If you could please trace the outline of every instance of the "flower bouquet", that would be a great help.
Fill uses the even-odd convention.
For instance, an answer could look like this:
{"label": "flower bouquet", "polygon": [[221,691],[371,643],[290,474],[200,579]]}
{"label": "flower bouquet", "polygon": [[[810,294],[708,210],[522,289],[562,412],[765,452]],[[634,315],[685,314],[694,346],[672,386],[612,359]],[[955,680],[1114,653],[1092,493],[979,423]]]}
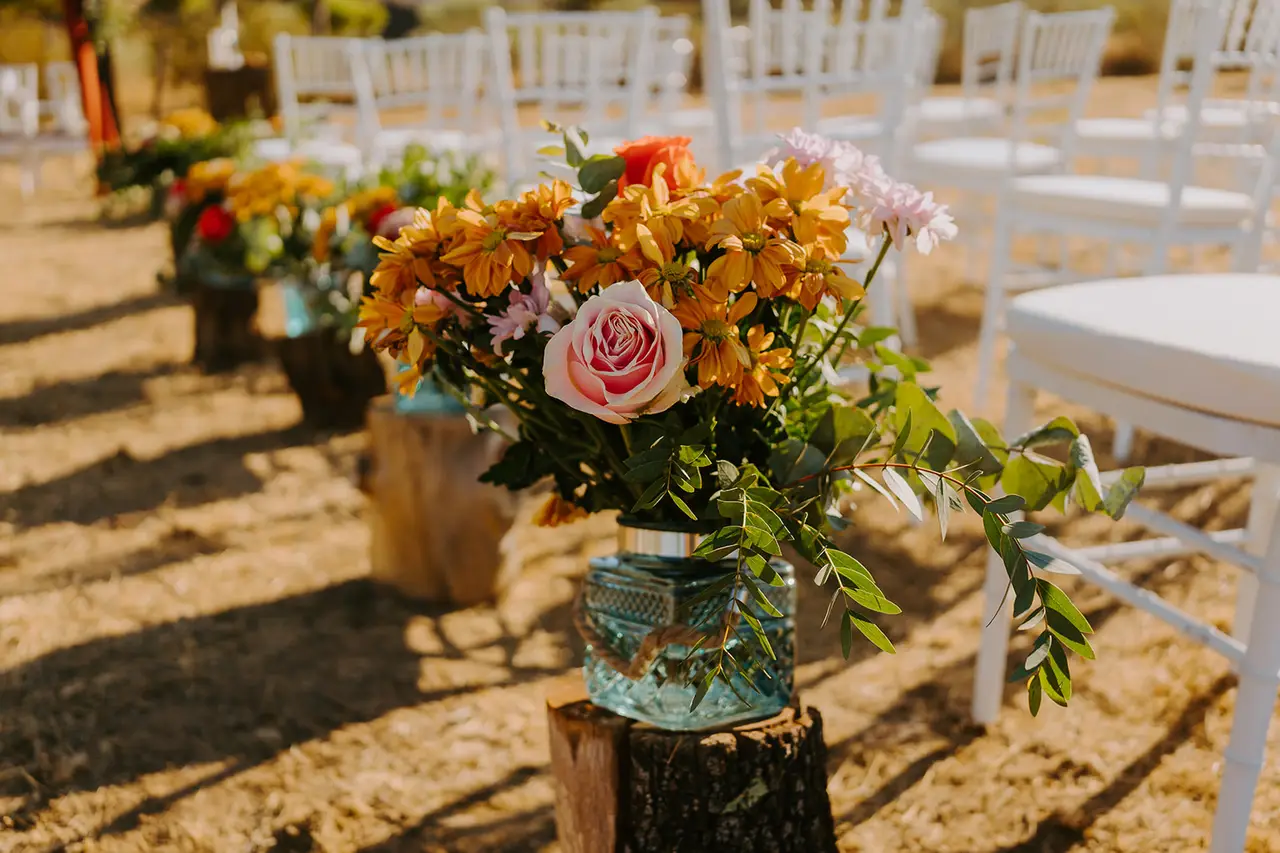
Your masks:
{"label": "flower bouquet", "polygon": [[[553,526],[604,509],[620,511],[620,552],[592,563],[575,608],[575,622],[589,645],[584,671],[591,700],[618,713],[673,729],[694,729],[771,715],[791,700],[795,569],[781,558],[786,543],[813,567],[812,581],[827,589],[845,655],[859,635],[888,653],[894,648],[878,623],[899,612],[860,560],[836,546],[833,536],[846,522],[832,509],[843,492],[866,486],[918,517],[930,503],[945,536],[950,517],[968,508],[981,515],[987,539],[1006,561],[1014,608],[1023,626],[1041,633],[1023,669],[1033,713],[1044,695],[1063,705],[1071,697],[1070,654],[1092,658],[1087,620],[1046,574],[1071,569],[1026,544],[1042,526],[1017,519],[1017,512],[1075,503],[1118,518],[1142,481],[1138,468],[1104,491],[1087,440],[1066,417],[1008,441],[988,422],[938,408],[935,390],[915,381],[925,366],[882,345],[894,330],[858,326],[862,300],[887,252],[897,248],[928,252],[956,231],[945,208],[852,147],[796,131],[752,174],[729,173],[708,181],[681,138],[647,139],[618,148],[618,156],[585,156],[585,132],[555,127],[564,144],[543,152],[563,157],[574,181],[553,180],[514,199],[487,204],[473,193],[460,207],[442,199],[392,239],[374,238],[383,253],[359,320],[373,346],[402,360],[410,376],[429,375],[469,407],[476,424],[503,432],[511,444],[483,479],[517,490],[549,478],[554,490],[536,520]],[[868,391],[855,400],[840,387],[838,366],[856,359],[870,372]],[[849,234],[858,228],[870,236],[871,256],[851,259]],[[484,413],[494,403],[509,408],[518,426],[509,433]],[[1051,443],[1070,447],[1065,463],[1040,454]]]}
{"label": "flower bouquet", "polygon": [[142,142],[130,148],[123,147],[105,153],[98,166],[98,182],[113,193],[113,206],[120,207],[122,199],[136,192],[149,193],[150,217],[159,219],[177,196],[182,194],[181,180],[196,163],[222,157],[235,157],[245,146],[248,139],[247,125],[221,125],[201,108],[176,110],[166,116]]}
{"label": "flower bouquet", "polygon": [[[395,166],[382,169],[373,185],[360,189],[345,199],[323,209],[312,252],[313,267],[304,281],[307,304],[320,326],[334,329],[340,337],[349,337],[358,319],[358,306],[378,261],[378,251],[371,238],[395,239],[403,226],[412,224],[414,208],[435,206],[440,197],[459,205],[471,190],[483,194],[494,184],[495,175],[477,156],[431,152],[423,146],[409,146]],[[461,414],[455,400],[427,383],[418,382],[415,393],[404,394],[396,387],[396,409],[402,413],[439,414]]]}
{"label": "flower bouquet", "polygon": [[175,215],[174,241],[181,241],[183,234],[190,234],[179,256],[179,270],[196,269],[250,281],[259,276],[279,277],[299,274],[311,254],[320,219],[316,209],[336,191],[331,180],[308,172],[294,163],[274,163],[252,171],[239,171],[232,160],[222,158],[193,165],[183,184],[185,204]]}

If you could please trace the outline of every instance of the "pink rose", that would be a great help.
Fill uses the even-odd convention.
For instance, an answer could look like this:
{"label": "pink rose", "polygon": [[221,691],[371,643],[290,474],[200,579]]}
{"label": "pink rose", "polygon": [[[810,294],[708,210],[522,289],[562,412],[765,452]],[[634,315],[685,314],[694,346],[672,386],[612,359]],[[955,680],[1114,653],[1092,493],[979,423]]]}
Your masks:
{"label": "pink rose", "polygon": [[622,424],[639,415],[664,411],[674,405],[686,390],[681,325],[672,313],[649,297],[640,281],[629,281],[613,285],[581,305],[576,318],[553,336],[545,348],[543,369],[547,392],[576,410],[591,414],[609,423]]}

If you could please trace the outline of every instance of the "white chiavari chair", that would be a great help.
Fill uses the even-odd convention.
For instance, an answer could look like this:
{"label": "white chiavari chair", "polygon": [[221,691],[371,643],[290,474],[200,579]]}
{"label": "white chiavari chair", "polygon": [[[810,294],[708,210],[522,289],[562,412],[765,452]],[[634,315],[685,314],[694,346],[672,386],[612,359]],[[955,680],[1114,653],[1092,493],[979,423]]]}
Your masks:
{"label": "white chiavari chair", "polygon": [[354,83],[358,120],[358,142],[372,169],[401,157],[408,146],[416,144],[438,152],[477,152],[497,143],[495,134],[481,134],[486,108],[483,80],[487,64],[487,39],[479,30],[458,34],[437,33],[388,41],[376,39],[347,45]]}
{"label": "white chiavari chair", "polygon": [[533,178],[537,170],[534,152],[552,140],[537,123],[540,119],[581,126],[589,132],[590,153],[606,153],[616,144],[633,137],[650,91],[657,12],[652,7],[634,11],[550,12],[509,13],[497,5],[486,11],[493,89],[502,135],[503,158],[508,182],[514,184]]}

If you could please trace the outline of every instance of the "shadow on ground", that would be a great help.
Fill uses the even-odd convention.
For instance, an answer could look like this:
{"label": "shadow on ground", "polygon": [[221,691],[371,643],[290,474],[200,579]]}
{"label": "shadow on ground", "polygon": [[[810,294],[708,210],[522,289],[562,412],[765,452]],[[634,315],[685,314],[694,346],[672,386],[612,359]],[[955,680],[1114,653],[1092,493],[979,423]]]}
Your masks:
{"label": "shadow on ground", "polygon": [[139,460],[125,450],[56,479],[18,489],[5,497],[7,505],[0,516],[22,528],[65,521],[85,525],[123,514],[153,510],[164,504],[191,506],[235,497],[261,489],[262,480],[245,466],[244,455],[315,443],[323,434],[300,425],[214,439],[178,448],[156,458]]}
{"label": "shadow on ground", "polygon": [[0,346],[27,343],[47,335],[78,331],[158,308],[182,304],[181,300],[175,295],[162,292],[153,292],[130,297],[118,302],[49,317],[12,321],[0,324]]}

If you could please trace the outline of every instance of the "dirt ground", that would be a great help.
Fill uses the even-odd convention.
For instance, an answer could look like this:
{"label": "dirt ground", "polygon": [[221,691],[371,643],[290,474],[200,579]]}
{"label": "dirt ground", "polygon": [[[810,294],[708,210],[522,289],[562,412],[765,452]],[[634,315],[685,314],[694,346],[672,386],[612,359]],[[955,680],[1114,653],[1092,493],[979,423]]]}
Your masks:
{"label": "dirt ground", "polygon": [[[609,518],[551,532],[522,527],[517,538],[523,576],[501,605],[446,612],[406,601],[366,581],[368,536],[353,476],[364,435],[310,432],[276,367],[264,365],[207,377],[186,366],[192,345],[190,310],[154,283],[166,252],[163,225],[108,229],[97,223],[81,165],[51,170],[39,201],[20,206],[10,172],[0,179],[0,851],[324,851],[328,853],[556,851],[543,705],[545,690],[579,663],[582,645],[569,622],[570,601],[588,556],[611,550]],[[867,499],[846,541],[905,611],[887,624],[899,654],[883,656],[864,644],[844,663],[835,632],[817,630],[825,600],[801,582],[799,689],[826,719],[831,795],[842,851],[949,853],[1178,853],[1206,848],[1235,694],[1225,662],[1103,593],[1080,589],[1080,602],[1097,631],[1098,662],[1077,666],[1076,695],[1068,712],[1049,706],[1034,720],[1012,686],[999,724],[985,731],[967,722],[972,666],[981,622],[982,541],[972,517],[940,543],[934,526],[913,527],[887,507]],[[911,276],[923,343],[947,402],[970,408],[981,289],[961,282],[962,251],[945,250]],[[1123,569],[1176,604],[1225,628],[1231,619],[1235,573],[1198,557]],[[1181,518],[1216,529],[1243,523],[1248,488],[1228,483],[1153,498]],[[1251,852],[1280,851],[1280,734],[1277,728],[1255,808]],[[1153,81],[1106,81],[1098,91],[1097,111],[1137,111],[1150,97]],[[1200,457],[1169,443],[1141,437],[1137,455],[1148,464]],[[1044,398],[1044,415],[1067,409],[1107,448],[1111,427],[1098,416]],[[1087,521],[1071,525],[1072,534],[1132,538],[1135,528]]]}

